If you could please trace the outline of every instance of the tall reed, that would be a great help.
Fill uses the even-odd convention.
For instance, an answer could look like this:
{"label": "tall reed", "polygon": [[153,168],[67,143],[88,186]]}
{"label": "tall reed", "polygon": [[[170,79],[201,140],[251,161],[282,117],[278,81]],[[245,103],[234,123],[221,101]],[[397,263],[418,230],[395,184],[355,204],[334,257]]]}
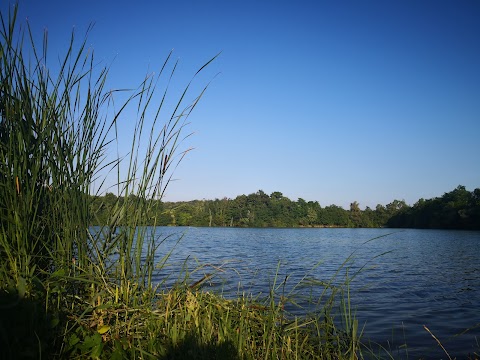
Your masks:
{"label": "tall reed", "polygon": [[[48,69],[48,40],[45,33],[41,47],[36,45],[29,27],[22,30],[17,24],[18,6],[14,6],[6,18],[1,14],[0,78],[0,271],[3,311],[14,308],[21,301],[37,300],[35,306],[42,303],[43,317],[53,317],[54,328],[67,338],[73,327],[68,321],[59,328],[60,314],[75,307],[77,302],[96,299],[112,294],[128,303],[141,301],[135,296],[129,298],[130,284],[142,291],[142,301],[146,302],[145,294],[152,293],[153,256],[158,243],[154,237],[147,238],[146,229],[138,227],[154,199],[161,198],[170,179],[172,169],[185,153],[177,156],[187,118],[198,102],[205,89],[187,105],[188,84],[163,124],[159,119],[166,99],[168,87],[158,95],[156,85],[160,77],[173,78],[177,64],[168,56],[157,77],[147,76],[141,84],[116,111],[112,106],[114,92],[106,89],[108,67],[97,70],[93,52],[86,48],[86,36],[76,51],[75,33],[72,33],[70,44],[55,74]],[[94,233],[89,230],[93,184],[102,174],[101,170],[118,175],[117,191],[129,201],[116,203],[104,228]],[[127,175],[120,178],[122,159],[117,159],[107,163],[107,146],[115,138],[120,117],[129,105],[137,106],[137,118],[127,165]],[[153,119],[149,118],[150,128],[146,128],[147,109],[159,98]],[[3,333],[7,339],[11,323],[2,321]],[[23,347],[18,344],[10,347],[18,350]]]}
{"label": "tall reed", "polygon": [[[324,286],[325,290],[318,302],[318,311],[301,318],[290,315],[284,308],[295,304],[294,296],[281,293],[282,285],[275,280],[266,299],[242,293],[234,301],[202,290],[201,281],[190,285],[188,276],[168,290],[153,281],[153,275],[164,262],[155,263],[157,249],[164,239],[156,237],[155,227],[144,227],[145,218],[158,203],[170,181],[172,172],[187,151],[181,151],[180,144],[189,134],[185,134],[186,121],[207,88],[189,100],[190,83],[185,88],[166,117],[164,108],[169,96],[169,85],[160,91],[157,86],[159,78],[166,78],[168,85],[174,77],[178,65],[169,54],[156,77],[148,76],[117,110],[112,107],[115,91],[107,90],[108,67],[97,69],[93,52],[86,48],[86,38],[76,48],[75,33],[56,73],[48,70],[48,42],[45,34],[41,48],[36,45],[29,28],[18,30],[16,6],[7,17],[1,16],[0,75],[0,342],[4,358],[196,358],[241,359],[356,358],[359,350],[358,327],[347,297],[343,305],[346,332],[340,328],[332,310],[337,303],[335,298],[349,283],[338,286],[314,281],[311,286]],[[116,198],[102,227],[92,229],[93,183],[105,186],[104,173],[116,174]],[[115,141],[119,123],[128,106],[136,107],[136,120],[128,156],[111,160],[106,156],[108,147]],[[215,57],[201,67],[194,77],[213,61]]]}

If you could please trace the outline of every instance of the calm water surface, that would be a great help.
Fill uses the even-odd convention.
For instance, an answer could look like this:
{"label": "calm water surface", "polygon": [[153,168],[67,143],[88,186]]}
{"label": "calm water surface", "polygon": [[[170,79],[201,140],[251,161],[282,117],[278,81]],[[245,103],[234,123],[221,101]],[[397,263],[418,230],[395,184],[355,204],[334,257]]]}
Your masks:
{"label": "calm water surface", "polygon": [[[349,257],[349,276],[353,275],[358,269],[364,268],[353,280],[351,286],[351,301],[356,310],[360,323],[365,325],[364,336],[386,348],[397,358],[447,358],[430,334],[424,329],[423,324],[439,339],[452,357],[467,358],[468,354],[480,353],[480,232],[433,230],[351,229],[248,229],[226,228],[158,228],[160,238],[176,233],[161,246],[159,256],[171,249],[179,234],[183,234],[183,238],[174,251],[169,261],[176,266],[186,266],[191,271],[199,266],[204,266],[192,274],[193,280],[201,278],[205,274],[220,270],[211,285],[222,290],[225,296],[234,296],[238,290],[251,292],[255,294],[267,293],[277,271],[280,283],[288,275],[285,289],[288,291],[305,276],[326,281],[330,280]],[[345,270],[341,270],[336,281],[344,280]],[[158,280],[173,270],[168,266]],[[457,335],[472,327],[476,327],[461,335]]]}

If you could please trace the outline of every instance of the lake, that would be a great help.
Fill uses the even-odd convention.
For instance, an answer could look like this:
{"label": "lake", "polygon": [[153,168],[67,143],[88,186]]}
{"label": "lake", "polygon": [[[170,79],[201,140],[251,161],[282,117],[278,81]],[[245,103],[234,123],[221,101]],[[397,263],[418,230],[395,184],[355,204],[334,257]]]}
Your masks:
{"label": "lake", "polygon": [[[161,281],[167,274],[178,273],[179,265],[191,271],[192,282],[201,278],[204,274],[218,272],[209,286],[229,297],[242,290],[255,294],[268,293],[276,273],[278,284],[286,279],[285,292],[289,291],[305,276],[328,282],[342,268],[333,282],[339,283],[344,279],[346,266],[350,278],[361,269],[351,282],[351,302],[355,309],[360,324],[364,326],[364,340],[368,339],[388,349],[395,358],[448,358],[431,334],[424,329],[423,324],[439,339],[451,357],[466,358],[468,354],[480,353],[480,232],[470,231],[370,229],[270,229],[216,228],[181,228],[161,227],[157,230],[160,238],[174,234],[163,243],[159,250],[159,258],[171,249],[179,235],[183,233],[183,238],[174,250],[169,261],[172,265],[163,269],[156,280]],[[320,294],[321,287],[314,287],[313,296]]]}

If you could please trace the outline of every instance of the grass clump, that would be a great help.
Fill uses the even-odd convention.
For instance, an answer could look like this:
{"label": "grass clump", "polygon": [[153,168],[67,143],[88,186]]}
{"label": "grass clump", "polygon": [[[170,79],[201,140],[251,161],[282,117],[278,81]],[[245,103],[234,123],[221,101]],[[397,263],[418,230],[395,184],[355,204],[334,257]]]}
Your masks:
{"label": "grass clump", "polygon": [[[202,290],[200,284],[188,285],[188,278],[169,288],[152,280],[154,275],[165,262],[168,255],[158,264],[154,263],[157,250],[164,239],[156,238],[155,227],[142,227],[146,215],[153,213],[171,178],[172,171],[185,154],[179,147],[183,139],[186,120],[205,90],[188,102],[188,84],[164,121],[160,120],[169,86],[160,92],[156,86],[158,80],[165,77],[170,81],[177,67],[168,56],[157,77],[147,77],[117,110],[112,108],[114,91],[106,90],[108,68],[98,68],[84,39],[76,51],[73,33],[70,45],[55,74],[49,71],[47,65],[47,36],[39,49],[27,25],[26,32],[17,26],[17,6],[7,16],[1,15],[0,44],[0,342],[3,358],[91,358],[240,359],[357,358],[359,351],[356,320],[346,311],[344,331],[339,329],[332,313],[336,289],[325,301],[320,311],[302,318],[289,315],[284,309],[293,299],[277,297],[275,285],[270,295],[262,299],[243,294],[233,301]],[[93,230],[87,225],[94,222],[92,207],[93,182],[102,183],[101,172],[117,173],[117,202],[113,204],[103,227]],[[116,139],[117,125],[129,104],[136,107],[136,121],[128,158],[107,161],[106,153],[111,141]],[[160,103],[153,111],[148,111],[157,97]],[[200,68],[200,73],[213,59]]]}
{"label": "grass clump", "polygon": [[[312,314],[306,317],[290,317],[284,308],[288,299],[282,299],[278,302],[267,299],[258,299],[244,294],[231,301],[215,294],[185,286],[176,286],[172,289],[156,292],[153,305],[147,302],[133,306],[111,298],[98,297],[97,301],[76,318],[77,328],[69,337],[66,350],[70,355],[99,354],[106,358],[129,358],[146,357],[170,359],[326,359],[357,358],[360,345],[353,332],[349,333],[339,329],[334,323],[330,308],[320,316]],[[131,294],[136,294],[135,284],[132,284]]]}

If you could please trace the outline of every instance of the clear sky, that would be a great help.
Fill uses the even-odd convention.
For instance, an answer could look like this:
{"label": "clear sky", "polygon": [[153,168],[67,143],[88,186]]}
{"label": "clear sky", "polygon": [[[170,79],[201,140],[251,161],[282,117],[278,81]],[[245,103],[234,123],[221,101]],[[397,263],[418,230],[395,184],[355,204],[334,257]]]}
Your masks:
{"label": "clear sky", "polygon": [[[461,184],[472,190],[480,185],[480,2],[475,0],[329,1],[256,1],[252,0],[178,1],[83,1],[20,0],[20,21],[28,17],[34,33],[49,29],[49,54],[64,53],[74,25],[80,40],[91,21],[96,23],[87,41],[99,59],[111,66],[110,86],[120,88],[137,86],[148,71],[160,67],[172,48],[180,63],[174,83],[183,87],[203,63],[221,51],[220,57],[196,80],[199,87],[213,80],[205,96],[191,117],[187,131],[195,133],[182,146],[194,148],[178,168],[165,200],[181,200],[229,198],[262,190],[267,193],[279,191],[289,198],[317,201],[323,206],[334,204],[347,208],[351,202],[358,201],[361,207],[386,204],[397,198],[413,205],[418,199],[439,196]],[[120,126],[121,136],[129,135],[131,128]],[[2,0],[0,7],[5,11],[8,2]]]}

